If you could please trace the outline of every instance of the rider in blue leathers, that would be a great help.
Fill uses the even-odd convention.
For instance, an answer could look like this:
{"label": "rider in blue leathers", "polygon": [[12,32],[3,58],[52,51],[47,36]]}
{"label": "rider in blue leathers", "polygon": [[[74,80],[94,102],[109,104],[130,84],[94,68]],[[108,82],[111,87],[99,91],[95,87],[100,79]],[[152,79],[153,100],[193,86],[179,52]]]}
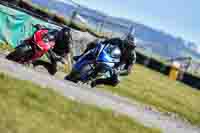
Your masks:
{"label": "rider in blue leathers", "polygon": [[[126,75],[130,74],[133,66],[136,60],[136,55],[135,51],[136,45],[134,41],[134,36],[130,34],[124,39],[118,38],[114,38],[103,41],[103,44],[109,44],[107,43],[114,45],[118,45],[121,51],[122,55],[119,63],[115,65],[115,69],[107,68],[108,70],[106,71],[110,71],[110,77],[102,79],[98,79],[92,82],[92,87],[94,87],[99,84],[103,84],[115,86],[119,83],[119,75]],[[84,53],[79,56],[75,56],[74,59],[77,60],[85,53],[91,49],[95,47],[96,43],[97,42],[92,42],[88,44],[87,48],[84,52]]]}

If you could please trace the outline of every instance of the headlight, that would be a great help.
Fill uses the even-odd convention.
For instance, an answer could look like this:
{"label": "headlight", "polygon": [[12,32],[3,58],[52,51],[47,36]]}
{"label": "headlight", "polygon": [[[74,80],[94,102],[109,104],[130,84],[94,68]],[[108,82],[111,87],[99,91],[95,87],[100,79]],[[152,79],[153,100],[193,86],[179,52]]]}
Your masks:
{"label": "headlight", "polygon": [[110,55],[111,53],[111,57],[116,58],[120,58],[121,54],[121,50],[120,49],[116,47],[115,49],[114,47],[113,51],[112,49]]}

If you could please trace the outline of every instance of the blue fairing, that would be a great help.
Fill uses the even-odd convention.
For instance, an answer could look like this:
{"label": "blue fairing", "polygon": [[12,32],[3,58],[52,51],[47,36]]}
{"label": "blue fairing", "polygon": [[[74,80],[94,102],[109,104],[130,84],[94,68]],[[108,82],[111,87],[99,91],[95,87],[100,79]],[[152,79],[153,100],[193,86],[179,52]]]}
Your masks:
{"label": "blue fairing", "polygon": [[102,53],[101,51],[100,53],[96,60],[98,61],[96,62],[102,62],[107,65],[111,67],[113,67],[115,64],[116,63],[120,61],[120,58],[115,58],[111,57],[110,53],[110,49],[111,49],[113,48],[109,47],[111,45],[106,45],[108,46],[105,46],[103,50],[102,49]]}
{"label": "blue fairing", "polygon": [[94,57],[92,53],[87,53],[89,54],[85,55],[79,59],[73,67],[76,71],[80,71],[83,65],[84,66],[86,64],[88,64],[93,58],[94,60]]}
{"label": "blue fairing", "polygon": [[84,73],[80,71],[84,68],[82,67],[89,63],[89,61],[87,57],[85,55],[83,58],[79,59],[76,63],[75,65],[74,63],[73,70],[74,70],[80,74],[80,80],[83,81],[87,81],[88,75],[87,77],[87,72],[84,72]]}
{"label": "blue fairing", "polygon": [[102,62],[111,62],[109,63],[114,62],[114,59],[108,55],[105,49],[100,53],[100,54],[98,58],[97,57],[97,61]]}
{"label": "blue fairing", "polygon": [[88,72],[83,72],[81,71],[84,65],[85,66],[87,64],[92,64],[93,62],[93,61],[97,62],[102,63],[109,67],[113,67],[115,64],[115,63],[119,62],[119,59],[113,58],[110,56],[109,51],[109,45],[100,44],[100,43],[95,46],[97,47],[89,51],[79,59],[73,67],[73,69],[79,72],[80,72],[82,81],[87,79]]}
{"label": "blue fairing", "polygon": [[80,71],[83,65],[84,66],[86,64],[90,63],[92,59],[93,61],[96,57],[95,56],[97,52],[101,49],[103,49],[103,45],[99,44],[98,44],[95,46],[97,47],[89,51],[80,58],[73,67],[76,71]]}

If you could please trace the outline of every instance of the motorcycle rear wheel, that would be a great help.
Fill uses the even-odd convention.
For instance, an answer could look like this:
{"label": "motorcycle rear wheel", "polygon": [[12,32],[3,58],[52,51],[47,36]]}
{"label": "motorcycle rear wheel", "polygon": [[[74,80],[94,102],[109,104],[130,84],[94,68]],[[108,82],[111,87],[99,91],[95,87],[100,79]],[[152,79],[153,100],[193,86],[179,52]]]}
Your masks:
{"label": "motorcycle rear wheel", "polygon": [[30,46],[26,44],[21,44],[23,45],[19,45],[15,50],[16,51],[11,52],[7,57],[8,60],[10,60],[23,64],[28,62],[32,56],[33,55],[33,51],[31,47],[32,46]]}

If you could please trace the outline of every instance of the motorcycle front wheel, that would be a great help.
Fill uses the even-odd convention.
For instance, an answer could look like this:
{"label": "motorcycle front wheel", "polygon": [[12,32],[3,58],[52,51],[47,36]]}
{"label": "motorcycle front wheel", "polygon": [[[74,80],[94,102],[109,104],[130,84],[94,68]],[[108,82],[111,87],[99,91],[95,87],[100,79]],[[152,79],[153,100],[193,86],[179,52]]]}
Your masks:
{"label": "motorcycle front wheel", "polygon": [[90,64],[87,64],[83,66],[80,71],[72,70],[70,74],[65,77],[65,79],[76,83],[79,81],[81,81],[83,83],[88,83],[91,79],[95,78],[94,74],[94,70],[91,68]]}

